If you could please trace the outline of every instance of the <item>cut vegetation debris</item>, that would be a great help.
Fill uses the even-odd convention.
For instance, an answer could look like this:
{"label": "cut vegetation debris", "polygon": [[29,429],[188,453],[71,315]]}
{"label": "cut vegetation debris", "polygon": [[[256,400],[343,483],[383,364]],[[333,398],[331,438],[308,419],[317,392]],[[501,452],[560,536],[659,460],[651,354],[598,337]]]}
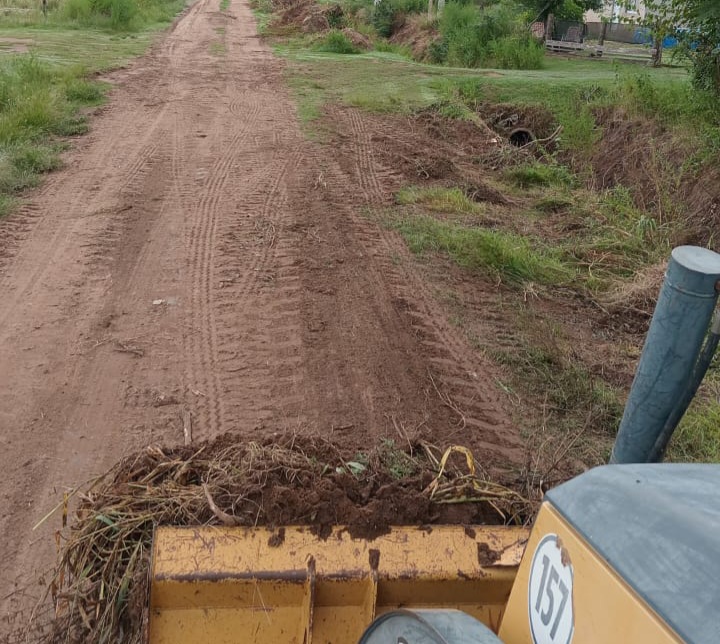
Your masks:
{"label": "cut vegetation debris", "polygon": [[306,525],[325,537],[334,525],[346,525],[351,535],[366,539],[388,532],[391,525],[426,525],[459,520],[468,524],[489,523],[524,523],[533,512],[533,505],[516,492],[488,480],[467,449],[457,446],[443,452],[426,444],[401,449],[388,439],[365,453],[353,454],[332,441],[287,435],[267,443],[244,443],[227,435],[209,444],[167,449],[152,447],[124,459],[106,474],[82,489],[66,495],[61,507],[64,525],[73,495],[79,504],[60,545],[58,567],[48,590],[56,610],[51,632],[41,639],[46,642],[142,642],[148,607],[149,554],[154,530],[157,525],[185,526],[190,525],[269,526]]}

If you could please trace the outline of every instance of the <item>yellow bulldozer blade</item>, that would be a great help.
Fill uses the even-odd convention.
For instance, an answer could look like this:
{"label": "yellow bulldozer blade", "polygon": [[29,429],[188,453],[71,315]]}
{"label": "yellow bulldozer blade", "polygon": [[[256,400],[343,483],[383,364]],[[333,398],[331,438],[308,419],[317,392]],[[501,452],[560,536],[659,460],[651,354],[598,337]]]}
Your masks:
{"label": "yellow bulldozer blade", "polygon": [[345,528],[334,528],[329,535],[316,535],[307,527],[265,528],[157,528],[154,543],[151,577],[149,644],[205,642],[330,643],[356,642],[376,616],[401,607],[462,609],[497,631],[528,536],[526,528],[489,526],[396,527],[389,533],[371,540],[353,538]]}

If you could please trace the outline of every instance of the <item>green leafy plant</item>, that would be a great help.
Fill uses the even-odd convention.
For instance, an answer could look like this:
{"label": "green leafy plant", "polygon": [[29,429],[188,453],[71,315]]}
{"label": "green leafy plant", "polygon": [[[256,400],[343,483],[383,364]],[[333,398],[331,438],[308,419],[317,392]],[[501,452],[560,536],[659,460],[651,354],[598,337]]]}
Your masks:
{"label": "green leafy plant", "polygon": [[361,52],[348,38],[345,34],[337,30],[332,30],[316,45],[316,49],[319,51],[341,54],[357,54]]}

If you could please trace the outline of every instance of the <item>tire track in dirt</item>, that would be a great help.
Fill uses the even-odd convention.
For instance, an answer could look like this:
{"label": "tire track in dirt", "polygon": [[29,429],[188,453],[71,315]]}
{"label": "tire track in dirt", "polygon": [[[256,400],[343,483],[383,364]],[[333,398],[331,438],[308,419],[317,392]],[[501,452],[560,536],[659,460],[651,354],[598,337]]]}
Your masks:
{"label": "tire track in dirt", "polygon": [[216,435],[221,429],[222,404],[219,396],[220,386],[216,367],[217,353],[213,305],[214,265],[214,252],[217,206],[229,177],[229,169],[235,157],[235,150],[242,142],[257,111],[253,110],[245,119],[242,127],[232,138],[224,153],[212,168],[210,178],[199,200],[194,218],[195,222],[190,235],[192,293],[191,298],[191,325],[199,331],[192,338],[191,351],[193,368],[192,377],[204,387],[206,405],[200,410],[202,423],[206,426],[209,435]]}
{"label": "tire track in dirt", "polygon": [[[396,233],[363,217],[354,216],[354,221],[361,233],[359,239],[369,252],[380,247],[384,250],[377,255],[383,274],[387,276],[398,298],[399,305],[405,307],[412,326],[429,356],[430,367],[428,371],[439,396],[443,397],[447,404],[456,406],[463,425],[484,436],[478,445],[495,457],[521,459],[525,448],[519,435],[509,422],[494,384],[480,381],[480,374],[488,371],[487,365],[470,364],[464,356],[468,354],[467,341],[451,328],[445,316],[434,303],[435,298],[428,290],[426,283],[415,270],[403,270],[390,258],[400,256],[409,257],[406,246]],[[333,110],[332,115],[340,122],[347,121],[353,134],[356,170],[364,197],[369,205],[377,207],[389,201],[392,193],[382,187],[379,170],[372,152],[370,135],[364,125],[361,114],[355,109]]]}
{"label": "tire track in dirt", "polygon": [[[253,426],[272,417],[274,407],[284,406],[284,398],[272,399],[268,394],[274,380],[270,358],[279,347],[278,338],[291,334],[284,319],[273,314],[279,307],[292,306],[293,291],[285,287],[283,297],[270,300],[266,292],[267,278],[275,279],[276,266],[286,251],[287,241],[280,231],[288,219],[287,194],[284,184],[286,175],[300,162],[301,152],[288,150],[250,176],[251,184],[249,191],[238,200],[239,195],[230,195],[236,199],[233,218],[224,223],[217,259],[217,277],[212,284],[218,331],[217,346],[218,360],[217,367],[222,380],[223,392],[234,392],[233,402],[224,408],[222,416],[223,427],[242,428],[246,423]],[[237,239],[245,240],[244,248],[236,246]],[[242,342],[238,342],[238,335],[242,335]]]}

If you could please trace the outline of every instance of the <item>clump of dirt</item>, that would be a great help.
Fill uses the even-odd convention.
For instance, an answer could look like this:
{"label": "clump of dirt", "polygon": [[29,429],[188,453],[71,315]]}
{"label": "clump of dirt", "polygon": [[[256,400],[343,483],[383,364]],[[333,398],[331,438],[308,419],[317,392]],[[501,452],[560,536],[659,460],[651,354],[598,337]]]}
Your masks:
{"label": "clump of dirt", "polygon": [[388,532],[391,525],[424,525],[438,523],[489,524],[526,520],[533,511],[532,504],[510,489],[476,476],[469,460],[463,472],[452,450],[440,461],[441,453],[428,445],[409,446],[404,451],[387,442],[365,453],[351,453],[345,443],[294,435],[279,435],[263,443],[245,443],[229,434],[209,443],[172,448],[150,447],[122,460],[110,471],[76,494],[79,500],[73,524],[65,532],[58,565],[48,590],[56,610],[51,632],[40,639],[45,642],[141,641],[147,614],[149,554],[154,528],[158,525],[188,525],[269,526],[278,528],[269,545],[280,548],[284,538],[282,525],[308,525],[322,538],[328,537],[334,525],[345,525],[353,537],[371,539]]}
{"label": "clump of dirt", "polygon": [[437,23],[428,21],[426,17],[421,15],[414,15],[412,16],[407,16],[401,25],[394,27],[390,42],[394,44],[409,47],[412,53],[413,58],[421,62],[427,62],[430,58],[430,49],[433,43],[437,42],[441,38],[437,27]]}

